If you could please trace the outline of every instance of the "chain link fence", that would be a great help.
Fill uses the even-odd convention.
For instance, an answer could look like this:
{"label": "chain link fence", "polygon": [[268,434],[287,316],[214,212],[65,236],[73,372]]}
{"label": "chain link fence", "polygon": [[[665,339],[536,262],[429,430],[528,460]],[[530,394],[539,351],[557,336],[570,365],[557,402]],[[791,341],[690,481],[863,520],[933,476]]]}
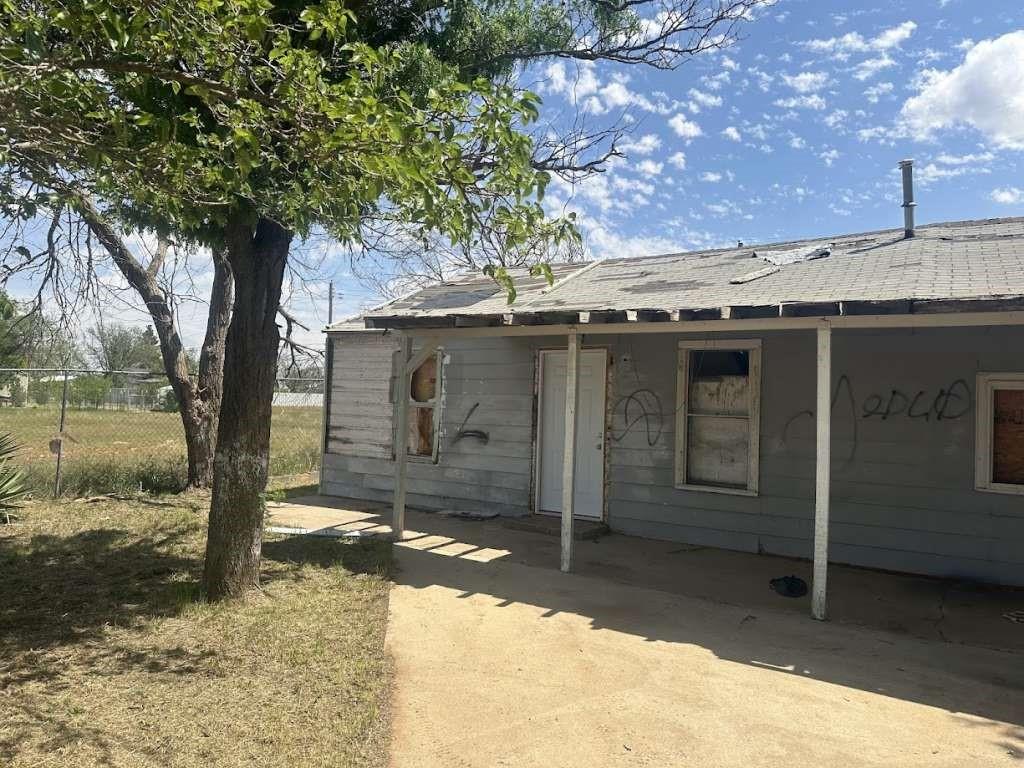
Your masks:
{"label": "chain link fence", "polygon": [[[28,369],[0,369],[0,433],[11,433],[22,448],[15,460],[23,465],[35,495],[58,493],[73,495],[139,492],[174,492],[184,487],[187,467],[183,428],[175,399],[166,378],[136,371]],[[323,378],[281,378],[276,385],[272,420],[270,475],[275,476],[295,475],[317,471],[321,458]]]}

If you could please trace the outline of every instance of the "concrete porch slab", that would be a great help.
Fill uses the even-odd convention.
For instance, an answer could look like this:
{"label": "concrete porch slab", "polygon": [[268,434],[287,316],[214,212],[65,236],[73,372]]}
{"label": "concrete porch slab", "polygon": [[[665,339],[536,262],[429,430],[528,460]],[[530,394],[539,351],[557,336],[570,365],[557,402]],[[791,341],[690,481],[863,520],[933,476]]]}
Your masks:
{"label": "concrete porch slab", "polygon": [[[829,574],[829,616],[832,622],[874,628],[924,639],[989,648],[1024,651],[1024,624],[1007,618],[1024,609],[1024,590],[984,586],[833,564]],[[785,599],[769,589],[769,580],[793,574],[811,583],[811,564],[803,560],[730,551],[612,534],[590,541],[580,541],[576,548],[576,573],[727,605],[809,616],[809,596]],[[559,538],[526,526],[509,527],[510,519],[464,520],[409,509],[406,536],[400,547],[483,562],[498,560],[557,571],[559,562]],[[268,504],[268,525],[336,536],[359,531],[364,535],[390,535],[390,510],[379,503],[315,496]]]}
{"label": "concrete porch slab", "polygon": [[[558,573],[558,538],[541,533],[506,529],[499,521],[465,521],[409,511],[407,538],[398,544],[386,642],[397,672],[392,696],[392,768],[625,768],[634,766],[704,768],[848,768],[952,768],[1020,765],[1024,757],[1024,656],[1018,648],[1022,626],[999,618],[1001,609],[1021,605],[1020,594],[966,592],[952,584],[835,566],[830,580],[833,622],[816,622],[808,616],[807,599],[783,599],[769,590],[767,579],[790,573],[807,576],[807,563],[612,535],[577,544],[577,573]],[[389,533],[386,509],[313,498],[270,508],[270,523],[337,532],[349,530]],[[1017,647],[1016,652],[979,647],[987,644]]]}

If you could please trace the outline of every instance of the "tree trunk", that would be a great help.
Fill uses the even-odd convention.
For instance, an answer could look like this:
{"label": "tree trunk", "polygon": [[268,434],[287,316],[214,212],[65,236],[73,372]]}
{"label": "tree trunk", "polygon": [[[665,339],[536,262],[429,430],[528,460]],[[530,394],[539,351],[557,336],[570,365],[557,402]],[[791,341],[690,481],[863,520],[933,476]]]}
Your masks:
{"label": "tree trunk", "polygon": [[255,228],[239,220],[228,223],[226,251],[234,279],[235,293],[234,307],[226,339],[221,414],[218,431],[204,573],[204,585],[208,600],[215,601],[240,595],[258,584],[264,519],[264,493],[268,476],[272,402],[277,366],[279,335],[276,318],[292,234],[269,219],[259,219]]}
{"label": "tree trunk", "polygon": [[213,477],[214,439],[217,429],[221,401],[224,349],[232,302],[232,280],[230,266],[225,256],[217,252],[213,253],[214,275],[206,333],[196,379],[191,378],[186,351],[178,331],[170,299],[161,289],[156,279],[167,250],[167,243],[163,240],[151,262],[146,268],[136,259],[121,236],[87,198],[76,196],[71,202],[110,255],[115,264],[146,305],[159,341],[164,370],[177,399],[185,437],[188,470],[187,483],[188,488],[210,488]]}
{"label": "tree trunk", "polygon": [[208,488],[212,486],[214,471],[214,450],[222,399],[225,346],[233,300],[233,279],[226,255],[220,251],[213,251],[214,272],[205,337],[200,353],[199,365],[192,395],[188,402],[180,401],[182,417],[185,429],[188,463],[188,486],[194,488]]}

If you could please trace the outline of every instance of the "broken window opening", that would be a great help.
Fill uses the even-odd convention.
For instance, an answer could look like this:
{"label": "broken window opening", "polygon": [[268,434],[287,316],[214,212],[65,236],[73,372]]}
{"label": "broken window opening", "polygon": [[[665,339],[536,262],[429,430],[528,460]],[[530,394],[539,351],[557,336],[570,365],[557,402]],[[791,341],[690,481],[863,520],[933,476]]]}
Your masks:
{"label": "broken window opening", "polygon": [[439,388],[440,351],[435,355],[429,357],[415,369],[411,376],[410,385],[408,432],[406,439],[406,450],[410,456],[432,459],[436,461],[438,448],[437,432],[439,421],[438,398]]}

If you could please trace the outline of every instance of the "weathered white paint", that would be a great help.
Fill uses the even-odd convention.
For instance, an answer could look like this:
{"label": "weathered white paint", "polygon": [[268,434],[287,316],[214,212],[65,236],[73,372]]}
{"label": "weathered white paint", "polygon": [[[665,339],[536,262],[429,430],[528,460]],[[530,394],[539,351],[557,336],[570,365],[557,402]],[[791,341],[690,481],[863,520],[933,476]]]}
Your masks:
{"label": "weathered white paint", "polygon": [[566,572],[572,571],[573,553],[573,516],[575,497],[575,476],[577,413],[579,394],[580,338],[574,329],[568,336],[566,369],[564,451],[563,461],[561,527],[561,571]]}
{"label": "weathered white paint", "polygon": [[817,393],[815,414],[816,418],[816,479],[813,558],[812,615],[815,619],[822,620],[826,619],[826,611],[831,465],[831,327],[827,324],[821,324],[817,330]]}
{"label": "weathered white paint", "polygon": [[[602,518],[603,508],[605,437],[605,396],[607,373],[607,352],[603,349],[585,349],[580,352],[579,395],[577,410],[574,517],[596,520]],[[561,514],[563,492],[562,473],[565,439],[564,433],[567,371],[567,356],[564,350],[541,350],[540,355],[540,378],[538,412],[538,458],[536,470],[537,500],[537,512]]]}
{"label": "weathered white paint", "polygon": [[[897,315],[862,315],[792,318],[733,319],[698,321],[635,322],[590,325],[582,324],[585,331],[592,334],[615,334],[708,333],[742,331],[759,331],[815,329],[826,319],[833,328],[856,329],[965,327],[982,326],[1005,326],[1024,325],[1024,311],[1008,311],[1004,312],[976,312]],[[580,325],[554,325],[490,326],[481,327],[408,329],[404,331],[416,337],[437,336],[441,338],[543,336],[563,336],[574,330],[580,330]]]}
{"label": "weathered white paint", "polygon": [[395,474],[392,529],[394,538],[401,540],[404,535],[406,485],[406,471],[408,456],[406,445],[408,425],[410,375],[408,371],[408,363],[412,355],[412,338],[404,335],[401,340],[400,354],[397,368],[398,372],[394,396],[394,413],[393,420],[395,425],[393,442],[395,458]]}

